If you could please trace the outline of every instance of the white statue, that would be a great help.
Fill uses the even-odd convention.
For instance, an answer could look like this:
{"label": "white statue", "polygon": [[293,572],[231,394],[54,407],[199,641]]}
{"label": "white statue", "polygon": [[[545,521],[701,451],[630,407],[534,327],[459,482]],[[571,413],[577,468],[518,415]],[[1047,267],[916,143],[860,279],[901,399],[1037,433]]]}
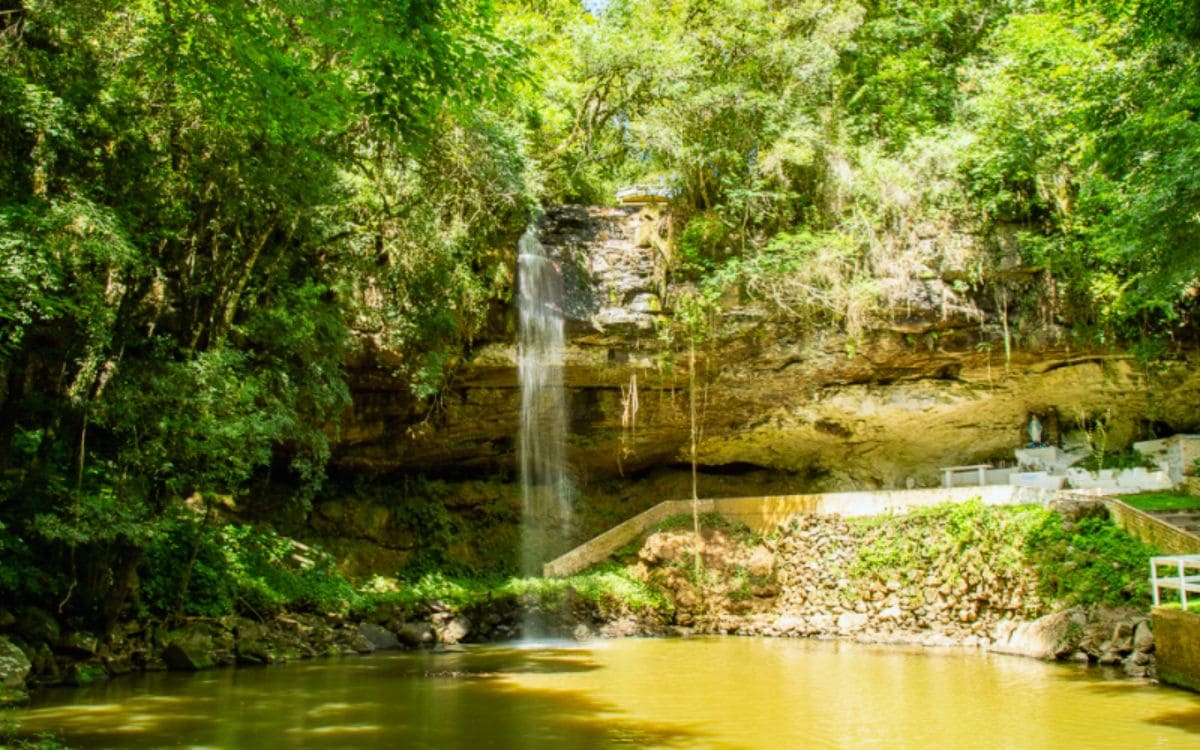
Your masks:
{"label": "white statue", "polygon": [[1029,421],[1028,432],[1031,442],[1031,446],[1040,446],[1042,442],[1043,430],[1042,426],[1036,415],[1033,415]]}

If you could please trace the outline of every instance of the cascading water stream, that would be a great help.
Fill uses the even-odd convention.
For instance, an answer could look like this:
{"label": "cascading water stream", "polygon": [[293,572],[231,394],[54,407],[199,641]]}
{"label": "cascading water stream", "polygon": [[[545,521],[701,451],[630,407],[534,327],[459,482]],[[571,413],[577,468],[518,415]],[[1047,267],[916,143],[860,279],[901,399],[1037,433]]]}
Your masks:
{"label": "cascading water stream", "polygon": [[519,450],[523,505],[522,573],[540,575],[545,546],[556,537],[563,538],[571,523],[571,486],[565,467],[565,447],[567,411],[563,382],[564,327],[562,300],[562,277],[557,264],[548,256],[531,227],[520,239],[518,249],[518,372],[521,391]]}

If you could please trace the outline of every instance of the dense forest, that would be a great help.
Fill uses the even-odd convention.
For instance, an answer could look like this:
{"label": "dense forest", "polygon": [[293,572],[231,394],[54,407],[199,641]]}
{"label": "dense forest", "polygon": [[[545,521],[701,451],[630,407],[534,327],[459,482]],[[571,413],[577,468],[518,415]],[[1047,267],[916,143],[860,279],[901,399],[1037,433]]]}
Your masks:
{"label": "dense forest", "polygon": [[[889,279],[919,277],[954,261],[956,233],[994,239],[963,281],[964,288],[1011,263],[1037,268],[1048,330],[1084,346],[1124,346],[1153,361],[1195,337],[1200,286],[1200,6],[1191,0],[616,0],[583,4],[572,0],[0,0],[0,601],[31,601],[108,626],[132,603],[159,614],[179,608],[218,532],[207,527],[218,503],[251,503],[264,483],[284,480],[302,506],[321,485],[339,414],[349,401],[343,364],[372,341],[400,354],[394,369],[418,398],[431,398],[512,297],[516,239],[543,205],[611,202],[618,185],[647,182],[671,190],[675,273],[708,300],[734,288],[806,323],[833,324],[852,334],[889,301]],[[218,541],[268,557],[282,553],[245,534]]]}

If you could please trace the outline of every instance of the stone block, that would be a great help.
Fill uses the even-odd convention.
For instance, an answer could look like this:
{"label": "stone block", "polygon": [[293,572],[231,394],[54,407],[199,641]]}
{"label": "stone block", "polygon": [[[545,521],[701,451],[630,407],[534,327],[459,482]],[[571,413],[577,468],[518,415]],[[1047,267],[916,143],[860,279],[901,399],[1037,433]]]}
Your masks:
{"label": "stone block", "polygon": [[1154,633],[1154,648],[1157,659],[1157,671],[1159,679],[1170,684],[1200,692],[1200,614],[1186,612],[1173,608],[1157,607],[1152,610],[1152,618]]}

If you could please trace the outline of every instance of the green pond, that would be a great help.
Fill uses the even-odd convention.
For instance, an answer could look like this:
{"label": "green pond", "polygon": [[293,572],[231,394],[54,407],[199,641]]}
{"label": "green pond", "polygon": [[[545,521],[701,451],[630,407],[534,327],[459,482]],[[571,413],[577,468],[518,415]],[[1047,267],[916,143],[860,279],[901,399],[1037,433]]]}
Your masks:
{"label": "green pond", "polygon": [[1200,748],[1200,695],[1123,679],[1101,670],[968,651],[867,646],[840,642],[745,638],[699,638],[473,646],[451,653],[400,653],[198,673],[131,676],[85,688],[41,691],[31,706],[16,713],[23,733],[53,732],[70,747],[313,748],[588,748],[615,747],[720,748]]}

